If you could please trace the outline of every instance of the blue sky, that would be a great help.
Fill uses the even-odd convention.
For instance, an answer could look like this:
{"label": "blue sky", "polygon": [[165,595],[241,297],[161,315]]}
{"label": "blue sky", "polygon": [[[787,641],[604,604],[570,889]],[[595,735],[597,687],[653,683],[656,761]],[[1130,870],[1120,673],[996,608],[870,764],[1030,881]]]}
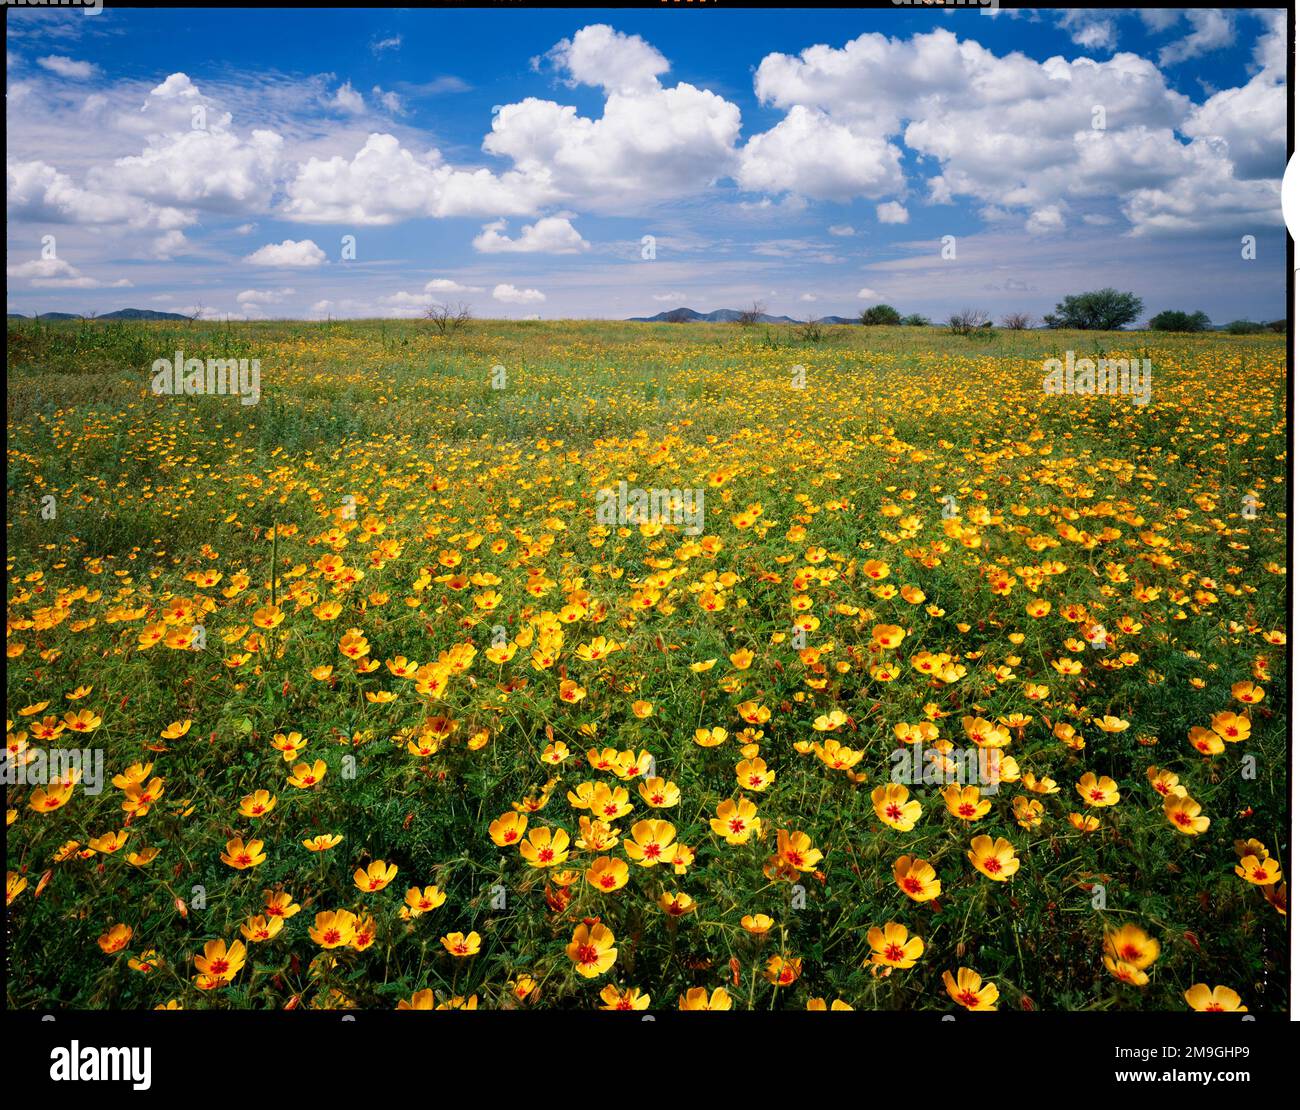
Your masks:
{"label": "blue sky", "polygon": [[[234,317],[416,316],[430,302],[467,302],[478,317],[626,317],[686,305],[702,310],[759,303],[789,316],[851,315],[881,301],[938,319],[962,308],[1043,314],[1065,294],[1111,284],[1140,293],[1148,310],[1203,309],[1217,322],[1285,314],[1285,241],[1278,196],[1285,158],[1284,10],[929,11],[757,10],[138,10],[107,8],[97,15],[37,8],[8,12],[8,310],[109,311],[126,305]],[[1254,258],[1243,258],[1242,236],[1254,236]]]}

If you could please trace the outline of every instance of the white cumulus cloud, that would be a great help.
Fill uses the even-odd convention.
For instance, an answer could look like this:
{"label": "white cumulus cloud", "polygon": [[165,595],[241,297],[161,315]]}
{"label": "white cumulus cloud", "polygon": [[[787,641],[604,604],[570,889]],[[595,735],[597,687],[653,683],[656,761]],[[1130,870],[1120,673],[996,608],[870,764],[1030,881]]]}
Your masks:
{"label": "white cumulus cloud", "polygon": [[587,250],[590,246],[566,218],[546,217],[531,225],[524,226],[517,239],[510,239],[506,233],[507,222],[500,220],[484,226],[481,233],[473,241],[473,248],[482,253],[535,253],[572,254]]}
{"label": "white cumulus cloud", "polygon": [[659,51],[639,36],[624,34],[605,24],[594,24],[583,28],[570,39],[563,39],[551,49],[546,56],[553,66],[567,74],[570,83],[601,87],[608,92],[632,93],[652,91],[659,86],[658,78],[669,70],[669,64]]}
{"label": "white cumulus cloud", "polygon": [[287,239],[278,244],[268,244],[246,256],[243,261],[256,265],[274,267],[307,268],[319,266],[325,263],[326,257],[325,252],[310,239],[296,241]]}
{"label": "white cumulus cloud", "polygon": [[546,300],[545,295],[539,290],[530,288],[520,289],[509,283],[500,283],[495,286],[492,292],[492,298],[503,303],[522,304],[538,303]]}

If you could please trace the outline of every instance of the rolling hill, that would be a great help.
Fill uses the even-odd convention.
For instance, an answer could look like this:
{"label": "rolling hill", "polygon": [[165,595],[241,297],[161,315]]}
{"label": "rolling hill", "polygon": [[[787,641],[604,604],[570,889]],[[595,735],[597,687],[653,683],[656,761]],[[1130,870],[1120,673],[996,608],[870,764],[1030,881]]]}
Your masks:
{"label": "rolling hill", "polygon": [[[684,306],[646,317],[637,317],[629,318],[629,322],[670,322],[674,323],[693,322],[735,322],[743,315],[740,310],[730,309],[721,309],[708,313],[701,313]],[[757,323],[774,324],[795,324],[804,322],[784,315],[778,316],[763,314],[757,317]],[[815,321],[822,324],[858,324],[858,319],[836,316],[824,316]]]}

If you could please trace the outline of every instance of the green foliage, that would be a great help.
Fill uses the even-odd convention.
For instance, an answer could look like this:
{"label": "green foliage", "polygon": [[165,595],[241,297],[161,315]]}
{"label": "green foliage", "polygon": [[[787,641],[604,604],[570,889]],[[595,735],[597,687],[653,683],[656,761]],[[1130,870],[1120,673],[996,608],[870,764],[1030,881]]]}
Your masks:
{"label": "green foliage", "polygon": [[1044,322],[1048,328],[1086,330],[1118,330],[1135,321],[1142,311],[1143,301],[1135,294],[1109,288],[1067,296],[1057,304],[1055,312],[1044,316]]}
{"label": "green foliage", "polygon": [[902,324],[903,320],[899,312],[891,306],[884,304],[879,304],[865,309],[860,317],[862,325],[871,326],[885,325],[894,326]]}
{"label": "green foliage", "polygon": [[1191,313],[1174,310],[1165,310],[1150,319],[1149,328],[1154,331],[1193,333],[1207,330],[1211,323],[1209,316],[1201,310]]}
{"label": "green foliage", "polygon": [[[1234,873],[1236,841],[1254,837],[1285,860],[1290,676],[1285,648],[1264,639],[1288,622],[1285,347],[1275,335],[1134,335],[975,329],[981,345],[940,328],[826,328],[822,343],[801,345],[796,327],[480,321],[445,339],[416,321],[134,326],[137,342],[107,341],[101,325],[9,326],[9,716],[33,745],[36,722],[87,706],[104,718],[86,742],[104,749],[109,776],[146,761],[167,784],[161,803],[126,826],[118,787],[36,814],[29,787],[10,788],[7,866],[29,882],[9,907],[10,1007],[147,1008],[175,997],[191,1008],[391,1006],[421,989],[519,1007],[511,982],[531,975],[542,1007],[593,1007],[606,982],[642,988],[661,1009],[691,987],[727,986],[738,1009],[802,1007],[814,996],[885,1010],[950,1008],[941,973],[969,966],[999,987],[1003,1009],[1180,1010],[1191,983],[1230,984],[1257,1013],[1287,1010],[1287,921]],[[580,832],[567,792],[589,779],[629,789],[620,843],[650,811],[635,788],[591,769],[586,752],[645,749],[683,797],[665,816],[697,856],[686,872],[636,867],[621,893],[600,895],[579,876],[563,906],[556,877],[489,839],[488,824],[558,781],[531,824]],[[942,739],[965,745],[964,717],[1017,720],[1008,753],[1057,793],[1004,783],[973,827],[950,815],[934,784],[910,787],[924,814],[908,833],[879,822],[870,792],[890,780],[898,725],[932,721]],[[592,491],[631,474],[647,486],[703,486],[715,554],[694,553],[680,530],[593,529]],[[262,361],[262,403],[149,394],[148,367],[180,346],[195,357],[243,352]],[[1042,361],[1091,345],[1108,356],[1152,359],[1153,399],[1043,396]],[[752,699],[771,710],[756,746],[777,779],[754,799],[766,829],[747,845],[722,845],[708,821],[738,787],[740,703]],[[605,611],[568,625],[561,664],[587,697],[563,701],[557,668],[534,668],[529,645],[501,666],[485,660],[497,622],[516,630],[582,592]],[[303,907],[223,990],[199,991],[192,959],[210,939],[231,941],[279,884]],[[1100,962],[1106,930],[1138,923],[1163,945],[1147,988],[1119,984]],[[140,633],[180,599],[212,602],[204,650],[140,646]],[[880,978],[864,966],[869,928],[903,922],[927,946],[918,966]],[[578,977],[564,950],[576,924],[590,915],[615,932],[619,962],[595,981]],[[375,916],[376,944],[324,953],[306,934],[318,911],[345,907]],[[435,701],[383,665],[399,656],[425,664],[467,642],[478,655]],[[1152,765],[1171,769],[1212,820],[1202,836],[1176,833],[1146,775]],[[825,857],[794,886],[763,872],[779,828],[805,830]],[[972,835],[1006,836],[1023,864],[1005,885],[976,875],[965,857]],[[294,789],[272,736],[298,730],[328,771],[320,787]],[[892,881],[895,859],[924,855],[945,884],[936,904],[911,904]],[[1250,713],[1252,738],[1202,757],[1187,737],[1229,708]],[[405,740],[435,715],[457,722],[451,741],[427,758],[411,754]],[[265,840],[266,863],[234,872],[219,857],[232,835]],[[1085,772],[1114,777],[1121,801],[1092,810],[1075,787]],[[803,654],[789,640],[794,599],[807,596],[820,623]],[[406,889],[436,883],[448,901],[413,921],[400,915]],[[863,753],[852,780],[807,747],[832,738]],[[54,860],[62,848],[126,827],[125,850]],[[947,684],[912,665],[921,650],[949,652],[967,673]],[[399,867],[390,888],[362,894],[352,871],[379,858]],[[364,629],[377,670],[362,674],[338,648],[350,627]],[[684,570],[644,612],[628,600],[659,567]],[[802,958],[800,980],[777,989],[762,974],[770,956]],[[1074,605],[1116,633],[1107,651],[1085,646]],[[484,943],[473,960],[449,957],[438,937],[475,930]],[[597,633],[620,641],[623,651],[591,664],[572,651]],[[275,596],[286,619],[252,647],[253,615]],[[366,576],[349,586],[325,578],[320,561],[333,553]],[[116,921],[135,929],[127,950],[107,956],[96,941]],[[239,800],[259,788],[279,795],[270,815],[244,818]],[[908,632],[898,649],[878,649],[872,629],[889,622]],[[687,892],[698,909],[671,920],[656,899]],[[1042,801],[1042,824],[1019,824],[1015,799]],[[1257,679],[1266,699],[1246,710],[1231,689]],[[731,734],[721,747],[698,746],[694,730],[719,725]],[[344,838],[330,852],[310,853],[302,841],[328,831]],[[739,926],[753,912],[777,921],[765,939]],[[572,752],[558,768],[540,760],[552,741]],[[127,964],[150,948],[160,964],[147,975]],[[1237,509],[1249,489],[1263,502],[1250,522]],[[527,588],[534,568],[553,582],[540,597]],[[138,868],[126,855],[148,845],[161,853]],[[163,727],[191,719],[185,737],[161,741]],[[1110,713],[1131,723],[1116,733],[1092,723]],[[720,610],[700,605],[706,586],[726,594]],[[835,709],[846,721],[828,733],[813,724]],[[1096,815],[1097,831],[1079,832],[1069,814]],[[456,589],[456,572],[500,580]],[[733,518],[755,503],[764,513],[742,529]],[[473,599],[487,587],[502,595],[490,612]],[[1073,726],[1084,747],[1062,743],[1055,725]],[[743,671],[729,657],[742,646],[756,657]],[[891,565],[883,580],[863,571],[870,559]],[[1054,603],[1040,619],[1025,609],[1037,597]]]}

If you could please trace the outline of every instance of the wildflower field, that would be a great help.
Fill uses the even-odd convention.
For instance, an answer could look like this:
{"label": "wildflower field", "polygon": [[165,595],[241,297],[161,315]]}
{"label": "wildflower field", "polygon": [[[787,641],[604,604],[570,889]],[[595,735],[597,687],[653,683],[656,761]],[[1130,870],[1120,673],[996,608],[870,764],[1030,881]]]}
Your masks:
{"label": "wildflower field", "polygon": [[[446,337],[419,323],[9,324],[7,1005],[22,1008],[525,1008],[1177,1010],[1286,1010],[1287,428],[1285,337],[1032,331],[965,338],[930,328],[830,327],[816,343],[789,327],[478,321]],[[259,400],[154,393],[150,365],[174,354],[260,360]],[[1042,365],[1066,354],[1151,359],[1151,398],[1045,394]],[[612,523],[599,509],[622,490]]]}

